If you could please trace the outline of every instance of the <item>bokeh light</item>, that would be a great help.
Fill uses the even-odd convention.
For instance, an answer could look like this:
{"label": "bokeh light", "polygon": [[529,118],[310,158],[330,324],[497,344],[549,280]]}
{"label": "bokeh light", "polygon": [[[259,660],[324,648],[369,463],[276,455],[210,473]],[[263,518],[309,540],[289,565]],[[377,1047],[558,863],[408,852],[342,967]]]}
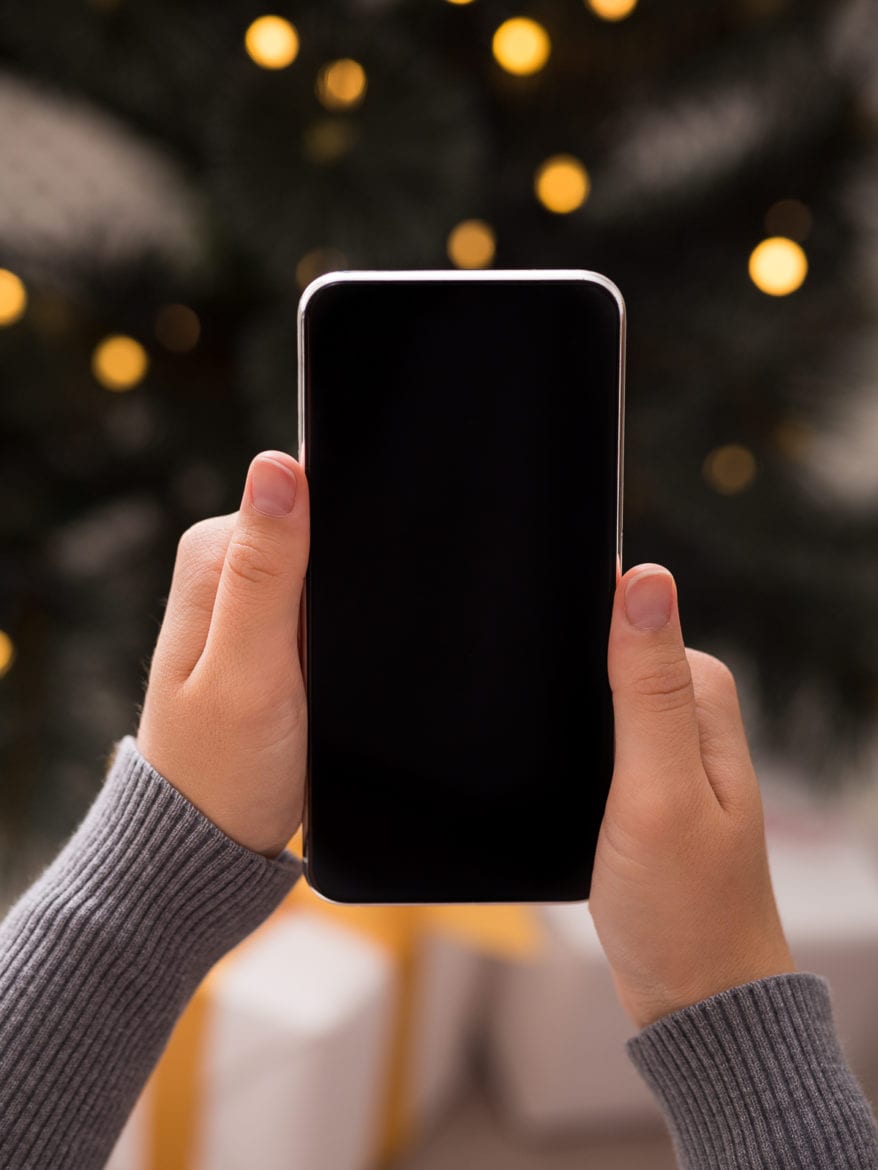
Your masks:
{"label": "bokeh light", "polygon": [[804,282],[808,269],[807,259],[803,250],[798,243],[785,237],[775,236],[762,241],[752,252],[749,261],[749,274],[754,284],[764,293],[774,296],[784,296],[796,291]]}
{"label": "bokeh light", "polygon": [[806,239],[810,233],[813,225],[813,217],[809,208],[798,199],[782,199],[773,204],[765,215],[764,223],[768,236],[781,236],[800,242]]}
{"label": "bokeh light", "polygon": [[295,60],[299,50],[299,37],[294,25],[284,18],[276,15],[265,15],[253,21],[249,26],[245,34],[245,47],[248,54],[254,62],[262,68],[275,70],[287,67]]}
{"label": "bokeh light", "polygon": [[365,96],[367,81],[364,69],[356,60],[345,58],[328,63],[319,72],[316,84],[316,93],[319,100],[326,108],[332,110],[352,108],[360,104]]}
{"label": "bokeh light", "polygon": [[459,268],[473,269],[486,267],[492,262],[496,248],[495,234],[490,226],[482,220],[470,219],[460,223],[450,232],[447,242],[447,253],[452,262]]}
{"label": "bokeh light", "polygon": [[516,75],[528,75],[539,71],[547,63],[551,50],[550,38],[544,27],[532,19],[521,17],[505,20],[496,30],[493,39],[492,48],[495,59],[507,71]]}
{"label": "bokeh light", "polygon": [[815,439],[815,432],[813,426],[798,418],[789,417],[783,419],[776,425],[773,437],[776,446],[783,456],[792,461],[797,462],[802,460],[809,454],[813,447]]}
{"label": "bokeh light", "polygon": [[188,305],[173,303],[162,306],[157,313],[155,323],[155,332],[158,342],[172,352],[184,353],[194,349],[200,338],[201,327],[198,315]]}
{"label": "bokeh light", "polygon": [[590,181],[585,168],[580,161],[571,155],[561,154],[547,159],[537,170],[534,183],[535,192],[539,200],[547,209],[560,214],[569,213],[580,207],[588,196],[590,189]]}
{"label": "bokeh light", "polygon": [[133,338],[125,335],[111,335],[104,339],[96,346],[92,358],[92,370],[97,381],[107,389],[115,391],[126,391],[138,384],[144,377],[148,367],[148,358],[144,347]]}
{"label": "bokeh light", "polygon": [[11,669],[16,655],[14,644],[10,636],[4,631],[0,629],[0,679]]}
{"label": "bokeh light", "polygon": [[321,166],[334,164],[347,155],[355,145],[358,136],[355,124],[349,120],[338,117],[323,117],[310,124],[305,128],[302,139],[303,152],[308,160]]}
{"label": "bokeh light", "polygon": [[597,16],[607,21],[619,21],[630,15],[636,7],[638,0],[587,0],[588,6]]}
{"label": "bokeh light", "polygon": [[341,251],[331,248],[314,248],[305,254],[298,262],[295,272],[297,284],[300,289],[304,289],[311,281],[328,272],[342,270],[348,266],[348,259]]}
{"label": "bokeh light", "polygon": [[727,444],[713,450],[705,458],[702,469],[705,480],[715,491],[728,495],[737,494],[750,486],[756,475],[756,461],[752,452],[745,446],[738,444]]}
{"label": "bokeh light", "polygon": [[455,5],[462,6],[467,5],[473,2],[473,0],[448,0],[448,2]]}
{"label": "bokeh light", "polygon": [[7,269],[0,269],[0,326],[8,326],[14,324],[23,316],[27,306],[27,294],[24,284],[16,274]]}

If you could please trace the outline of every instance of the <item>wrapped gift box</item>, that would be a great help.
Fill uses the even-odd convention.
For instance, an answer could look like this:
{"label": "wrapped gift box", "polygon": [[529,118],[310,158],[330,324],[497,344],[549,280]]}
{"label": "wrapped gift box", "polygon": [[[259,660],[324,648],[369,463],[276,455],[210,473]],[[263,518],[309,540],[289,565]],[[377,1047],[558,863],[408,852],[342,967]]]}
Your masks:
{"label": "wrapped gift box", "polygon": [[658,1120],[659,1112],[648,1090],[631,1065],[623,1046],[632,1029],[616,998],[611,974],[586,905],[543,906],[538,910],[544,929],[544,946],[532,961],[493,964],[486,1028],[487,1066],[493,1089],[511,1123],[536,1134],[615,1126],[622,1122]]}
{"label": "wrapped gift box", "polygon": [[355,908],[325,904],[300,881],[278,913],[213,968],[179,1022],[164,1055],[116,1145],[107,1170],[313,1170],[362,1170],[386,1162],[434,1123],[466,1081],[473,1030],[481,1016],[487,953],[515,953],[532,946],[526,913],[516,908]]}
{"label": "wrapped gift box", "polygon": [[359,1170],[375,1143],[381,1087],[386,1081],[396,977],[391,957],[375,944],[315,915],[304,913],[280,918],[210,977],[199,1045],[198,1086],[184,1086],[177,1100],[193,1113],[187,1118],[159,1105],[166,1093],[158,1078],[147,1087],[109,1163],[111,1170],[149,1170],[170,1156],[193,1170],[230,1170],[257,1165],[263,1170],[287,1170],[295,1166]]}
{"label": "wrapped gift box", "polygon": [[[659,1117],[658,1109],[623,1048],[635,1029],[617,1003],[611,975],[587,908],[581,904],[539,908],[546,935],[545,948],[529,962],[493,963],[486,1030],[487,1065],[494,1091],[512,1124],[535,1134],[654,1123]],[[878,1069],[878,1014],[874,1009],[874,990],[878,983],[878,863],[850,825],[823,810],[802,807],[800,799],[780,799],[768,815],[769,858],[780,912],[798,969],[824,975],[830,980],[838,1028],[853,1068],[867,1081]]]}
{"label": "wrapped gift box", "polygon": [[798,970],[815,972],[829,979],[837,1028],[850,1064],[859,1076],[870,1083],[878,1072],[878,1014],[875,1010],[875,990],[878,985],[878,859],[860,831],[839,810],[802,808],[793,797],[768,810],[769,859],[782,921]]}

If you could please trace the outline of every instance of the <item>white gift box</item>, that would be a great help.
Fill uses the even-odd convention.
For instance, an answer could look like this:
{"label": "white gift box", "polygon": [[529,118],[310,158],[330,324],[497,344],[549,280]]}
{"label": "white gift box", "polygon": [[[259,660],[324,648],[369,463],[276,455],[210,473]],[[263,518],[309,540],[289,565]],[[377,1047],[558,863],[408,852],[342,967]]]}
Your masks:
{"label": "white gift box", "polygon": [[[202,1115],[198,1118],[194,1170],[231,1170],[258,1165],[261,1170],[291,1170],[300,1166],[315,1170],[360,1170],[372,1145],[388,1055],[395,977],[391,958],[376,945],[308,912],[282,917],[220,971],[212,986],[209,1021],[203,1045]],[[150,1099],[148,1088],[127,1124],[107,1170],[151,1170],[148,1149]]]}
{"label": "white gift box", "polygon": [[874,1010],[878,983],[878,860],[858,829],[833,810],[787,810],[768,811],[769,860],[780,914],[797,969],[821,974],[829,980],[835,1021],[848,1060],[857,1075],[869,1079],[878,1071],[878,1011]]}
{"label": "white gift box", "polygon": [[[512,1123],[535,1134],[657,1122],[659,1109],[625,1052],[625,1042],[636,1030],[616,1000],[611,974],[587,909],[582,904],[539,908],[548,939],[543,952],[532,962],[493,965],[486,1032],[488,1068],[494,1090]],[[812,810],[803,815],[786,807],[769,818],[769,856],[778,905],[797,968],[826,976],[830,981],[836,1020],[851,1066],[863,1077],[878,1067],[878,1014],[875,1010],[875,989],[878,985],[878,863],[848,824]]]}
{"label": "white gift box", "polygon": [[546,934],[543,952],[533,960],[514,964],[494,963],[487,1019],[487,1060],[489,1077],[504,1110],[515,1125],[538,1134],[617,1125],[621,1122],[658,1120],[659,1113],[651,1095],[629,1061],[623,1045],[633,1029],[617,1001],[611,974],[586,905],[541,906],[538,910]]}
{"label": "white gift box", "polygon": [[[209,1016],[200,1050],[201,1083],[192,1170],[364,1170],[373,1164],[383,1125],[402,976],[395,954],[373,939],[310,909],[277,916],[211,976]],[[420,939],[410,1005],[410,1026],[405,1037],[406,1109],[413,1133],[436,1119],[461,1083],[479,996],[484,960],[451,939],[438,935]],[[114,1149],[106,1170],[159,1170],[151,1153],[152,1104],[148,1085]]]}
{"label": "white gift box", "polygon": [[486,985],[487,961],[481,953],[446,932],[429,933],[421,942],[419,977],[415,981],[414,1026],[408,1039],[409,1103],[417,1131],[422,1134],[438,1121],[469,1081],[473,1041],[482,1018]]}

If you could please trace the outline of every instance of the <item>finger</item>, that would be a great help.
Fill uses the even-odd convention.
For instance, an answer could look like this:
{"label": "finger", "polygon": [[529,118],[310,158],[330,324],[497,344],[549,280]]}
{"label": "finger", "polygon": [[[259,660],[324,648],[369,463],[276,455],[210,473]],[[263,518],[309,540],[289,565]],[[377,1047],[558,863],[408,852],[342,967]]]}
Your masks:
{"label": "finger", "polygon": [[183,532],[179,540],[170,589],[153,660],[182,682],[189,676],[205,645],[218,584],[229,541],[236,521],[236,513],[203,519]]}
{"label": "finger", "polygon": [[692,673],[702,761],[708,779],[721,806],[728,811],[733,811],[750,802],[758,791],[758,784],[752,764],[734,676],[723,662],[711,655],[694,649],[686,649]]}
{"label": "finger", "polygon": [[233,667],[244,676],[254,678],[280,654],[297,656],[299,607],[309,548],[308,486],[302,467],[287,453],[272,450],[260,453],[250,464],[241,503],[229,541],[219,580],[202,660]]}
{"label": "finger", "polygon": [[608,653],[608,668],[614,703],[616,772],[633,776],[637,781],[654,780],[662,789],[705,784],[692,678],[680,627],[675,583],[671,574],[660,565],[645,564],[628,571],[621,580],[615,594]]}

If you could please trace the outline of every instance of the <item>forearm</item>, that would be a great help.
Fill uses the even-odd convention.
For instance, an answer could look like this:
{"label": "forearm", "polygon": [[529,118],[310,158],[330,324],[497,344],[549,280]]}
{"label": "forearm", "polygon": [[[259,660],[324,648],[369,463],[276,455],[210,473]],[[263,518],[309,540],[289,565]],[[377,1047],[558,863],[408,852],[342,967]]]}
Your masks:
{"label": "forearm", "polygon": [[807,974],[791,974],[764,979],[727,991],[660,1019],[628,1043],[629,1054],[659,1100],[667,1117],[682,1170],[877,1170],[878,1138],[874,1116],[842,1053],[833,1023],[828,985],[822,978]]}
{"label": "forearm", "polygon": [[15,1170],[51,1166],[60,1170],[97,1170],[102,1167],[180,1012],[213,962],[262,922],[298,879],[301,864],[287,852],[271,861],[231,841],[140,757],[132,736],[123,737],[104,785],[81,826],[49,868],[23,896],[0,925],[0,1170]]}

